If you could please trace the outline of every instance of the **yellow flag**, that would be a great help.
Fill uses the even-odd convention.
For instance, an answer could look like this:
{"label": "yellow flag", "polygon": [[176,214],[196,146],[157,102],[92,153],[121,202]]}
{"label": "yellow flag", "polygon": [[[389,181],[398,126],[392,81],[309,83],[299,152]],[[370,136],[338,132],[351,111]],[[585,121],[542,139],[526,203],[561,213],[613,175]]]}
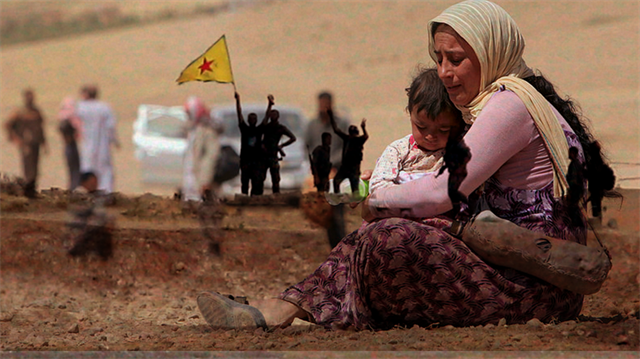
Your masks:
{"label": "yellow flag", "polygon": [[229,55],[225,35],[220,38],[200,56],[189,64],[181,73],[179,77],[176,81],[180,84],[191,81],[201,81],[206,82],[213,81],[221,83],[232,83],[234,82]]}

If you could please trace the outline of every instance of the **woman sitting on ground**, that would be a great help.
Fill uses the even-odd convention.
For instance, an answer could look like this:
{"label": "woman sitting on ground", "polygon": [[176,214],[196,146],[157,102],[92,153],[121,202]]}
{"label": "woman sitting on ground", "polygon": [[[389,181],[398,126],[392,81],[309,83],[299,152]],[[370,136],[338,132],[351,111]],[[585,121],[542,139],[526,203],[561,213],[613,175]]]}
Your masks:
{"label": "woman sitting on ground", "polygon": [[[205,319],[215,327],[237,327],[245,324],[275,326],[288,325],[295,317],[310,321],[328,328],[384,329],[399,325],[442,325],[469,326],[495,324],[503,317],[510,323],[523,323],[535,317],[544,322],[573,319],[581,312],[583,295],[559,288],[535,277],[509,268],[492,265],[481,259],[462,241],[446,232],[447,223],[441,219],[414,221],[408,218],[432,218],[453,208],[447,194],[448,172],[438,177],[431,175],[403,184],[377,190],[362,206],[365,219],[373,222],[363,229],[347,235],[313,274],[282,292],[278,298],[255,308],[234,303],[214,293],[201,293],[198,303]],[[464,1],[452,6],[428,24],[430,54],[453,103],[463,112],[465,123],[472,125],[463,139],[473,155],[467,166],[468,175],[459,188],[467,196],[484,184],[483,198],[493,213],[520,226],[545,235],[582,244],[586,244],[586,223],[572,223],[563,195],[569,192],[565,175],[569,165],[568,147],[578,148],[578,161],[585,163],[584,148],[593,140],[571,101],[559,97],[551,83],[528,67],[522,57],[525,43],[515,22],[502,8],[488,1]],[[594,159],[586,158],[587,167]]]}

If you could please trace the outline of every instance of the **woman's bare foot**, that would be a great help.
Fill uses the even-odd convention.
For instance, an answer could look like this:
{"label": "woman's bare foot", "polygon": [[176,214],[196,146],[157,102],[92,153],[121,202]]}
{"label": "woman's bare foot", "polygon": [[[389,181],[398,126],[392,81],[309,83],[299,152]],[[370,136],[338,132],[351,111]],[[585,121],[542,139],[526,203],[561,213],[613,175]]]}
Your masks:
{"label": "woman's bare foot", "polygon": [[310,320],[310,317],[308,313],[299,307],[289,302],[279,299],[264,299],[266,300],[256,301],[252,305],[256,307],[263,315],[267,324],[268,328],[272,329],[277,328],[282,328],[290,325],[297,318],[305,320]]}

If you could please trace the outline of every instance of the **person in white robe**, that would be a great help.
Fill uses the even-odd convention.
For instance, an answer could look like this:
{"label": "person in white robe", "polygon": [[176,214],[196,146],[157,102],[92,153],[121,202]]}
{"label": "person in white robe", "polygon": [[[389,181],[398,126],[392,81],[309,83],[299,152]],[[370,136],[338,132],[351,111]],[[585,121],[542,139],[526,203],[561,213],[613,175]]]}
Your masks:
{"label": "person in white robe", "polygon": [[96,86],[88,85],[81,88],[81,96],[82,100],[77,102],[76,113],[81,121],[83,129],[81,135],[80,167],[81,173],[92,172],[98,177],[98,189],[106,193],[111,193],[114,189],[114,173],[112,164],[111,147],[113,144],[116,148],[120,148],[120,144],[117,133],[116,119],[110,106],[105,102],[98,100],[98,90]]}

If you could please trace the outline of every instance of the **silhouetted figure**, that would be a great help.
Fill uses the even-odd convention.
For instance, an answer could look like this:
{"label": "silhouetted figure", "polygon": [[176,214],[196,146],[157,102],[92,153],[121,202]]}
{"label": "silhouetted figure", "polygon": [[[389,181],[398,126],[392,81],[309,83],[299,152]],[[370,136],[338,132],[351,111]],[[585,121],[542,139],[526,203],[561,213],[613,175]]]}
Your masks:
{"label": "silhouetted figure", "polygon": [[5,124],[9,139],[16,144],[21,154],[23,167],[23,172],[25,183],[23,190],[26,197],[31,198],[36,198],[38,170],[40,147],[42,145],[46,154],[48,151],[44,131],[44,119],[39,108],[35,105],[35,95],[33,90],[26,89],[22,92],[24,105],[13,113]]}
{"label": "silhouetted figure", "polygon": [[112,227],[112,221],[105,209],[105,200],[108,198],[98,191],[98,178],[93,172],[86,172],[81,175],[81,185],[73,192],[78,193],[85,193],[91,196],[87,204],[71,210],[74,219],[69,225],[72,229],[76,229],[78,233],[76,241],[73,247],[67,252],[73,257],[84,256],[94,252],[103,260],[108,260],[113,254]]}
{"label": "silhouetted figure", "polygon": [[[327,91],[321,91],[317,97],[317,117],[311,120],[307,127],[305,135],[305,142],[307,147],[313,149],[322,145],[321,135],[326,132],[331,133],[333,129],[327,110],[333,108],[333,97],[331,93]],[[346,236],[344,214],[344,205],[343,203],[331,207],[331,216],[328,226],[326,227],[328,240],[332,249]],[[329,177],[336,174],[342,160],[342,148],[332,139],[331,158],[332,167]],[[334,112],[333,117],[338,127],[344,130],[348,130],[349,121],[338,116]]]}
{"label": "silhouetted figure", "polygon": [[366,119],[363,119],[361,123],[363,134],[359,135],[358,128],[354,125],[349,126],[347,134],[340,130],[336,124],[332,110],[327,110],[334,132],[343,140],[342,161],[340,167],[333,180],[334,190],[335,193],[340,193],[340,183],[345,179],[349,179],[352,193],[357,193],[359,189],[360,171],[360,167],[363,157],[363,150],[364,144],[368,139],[368,134],[366,130]]}
{"label": "silhouetted figure", "polygon": [[[280,193],[280,166],[279,162],[282,158],[278,155],[285,155],[282,149],[296,141],[295,135],[287,128],[279,122],[279,111],[275,110],[271,110],[269,113],[269,120],[264,127],[263,141],[263,145],[265,156],[265,179],[266,177],[266,170],[268,169],[271,176],[272,186],[272,193]],[[283,135],[289,138],[286,142],[280,144],[280,141]],[[273,102],[273,96],[271,100]]]}
{"label": "silhouetted figure", "polygon": [[257,115],[253,113],[248,114],[248,124],[244,121],[241,108],[240,95],[236,92],[235,94],[238,123],[241,135],[240,167],[241,175],[241,192],[247,196],[249,193],[249,186],[251,183],[251,196],[263,194],[265,175],[264,163],[265,163],[262,145],[263,141],[263,134],[265,123],[270,114],[274,99],[272,95],[268,95],[268,106],[261,124],[257,126]]}
{"label": "silhouetted figure", "polygon": [[447,142],[445,149],[445,153],[443,157],[443,165],[438,172],[438,176],[443,173],[446,168],[449,172],[448,185],[448,194],[453,206],[453,216],[468,216],[468,213],[462,214],[460,210],[463,203],[467,205],[468,199],[459,189],[460,185],[467,175],[467,171],[466,167],[471,158],[471,154],[470,150],[466,145],[460,136],[451,136]]}
{"label": "silhouetted figure", "polygon": [[75,100],[71,97],[67,97],[62,101],[58,115],[59,122],[59,130],[63,138],[64,144],[64,153],[67,165],[69,177],[69,190],[73,190],[80,185],[80,158],[77,141],[80,137],[81,121],[75,113]]}
{"label": "silhouetted figure", "polygon": [[[313,150],[318,146],[322,146],[321,134],[325,132],[333,133],[333,128],[331,124],[330,119],[327,113],[327,109],[333,109],[333,95],[327,91],[321,91],[317,97],[317,116],[309,121],[305,134],[304,140],[307,147]],[[334,171],[337,171],[341,164],[342,158],[342,148],[336,144],[334,140],[334,145],[331,150],[331,161]],[[337,126],[344,131],[347,131],[350,123],[347,119],[343,118],[334,112],[333,115]]]}
{"label": "silhouetted figure", "polygon": [[311,158],[311,165],[314,178],[314,185],[318,192],[327,192],[329,189],[329,178],[332,167],[331,158],[331,149],[332,137],[330,133],[324,132],[322,135],[322,145],[316,147],[313,151]]}

